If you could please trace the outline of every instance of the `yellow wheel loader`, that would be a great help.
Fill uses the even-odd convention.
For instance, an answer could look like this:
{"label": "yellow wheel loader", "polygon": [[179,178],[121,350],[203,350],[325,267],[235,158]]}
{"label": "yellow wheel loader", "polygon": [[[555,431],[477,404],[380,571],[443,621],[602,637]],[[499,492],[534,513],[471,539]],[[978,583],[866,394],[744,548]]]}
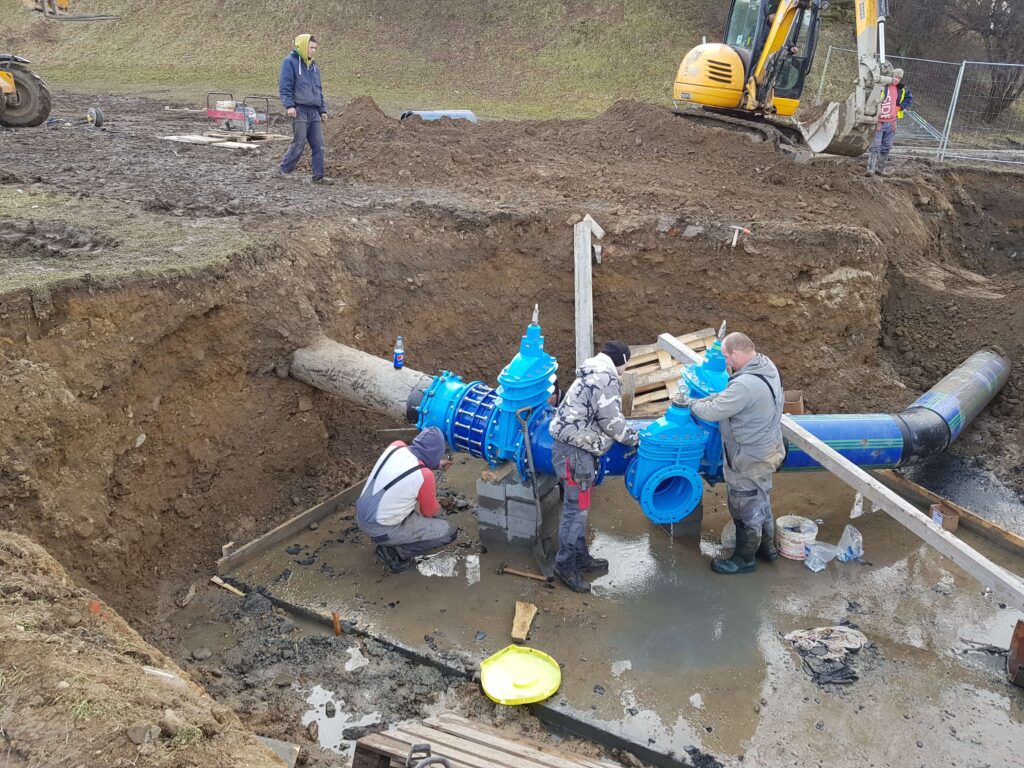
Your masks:
{"label": "yellow wheel loader", "polygon": [[0,126],[16,128],[37,126],[43,123],[49,116],[51,108],[51,98],[50,93],[44,81],[27,67],[30,62],[23,58],[10,54],[0,54]]}
{"label": "yellow wheel loader", "polygon": [[785,143],[805,146],[813,152],[857,156],[866,151],[874,135],[885,86],[892,81],[892,66],[885,61],[883,32],[888,0],[856,0],[856,25],[859,71],[854,93],[843,103],[831,103],[805,111],[795,118],[807,76],[813,66],[823,11],[828,10],[828,0],[732,0],[723,43],[702,43],[687,54],[679,66],[673,88],[673,100],[679,114],[704,117],[750,127]]}

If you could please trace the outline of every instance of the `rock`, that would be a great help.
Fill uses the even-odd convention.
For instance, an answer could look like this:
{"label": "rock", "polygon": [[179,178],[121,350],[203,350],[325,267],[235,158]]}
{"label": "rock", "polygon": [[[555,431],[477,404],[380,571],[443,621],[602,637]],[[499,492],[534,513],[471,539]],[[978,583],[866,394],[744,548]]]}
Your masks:
{"label": "rock", "polygon": [[624,751],[620,751],[618,755],[618,760],[621,765],[627,768],[644,768],[644,763],[637,758],[636,756],[629,752]]}
{"label": "rock", "polygon": [[66,690],[70,687],[70,683],[64,680],[60,680],[56,685],[57,690]]}
{"label": "rock", "polygon": [[175,601],[177,606],[183,608],[189,604],[196,594],[196,586],[193,582],[189,587],[186,592],[179,596]]}
{"label": "rock", "polygon": [[312,741],[318,741],[319,731],[319,727],[318,722],[314,720],[308,724],[307,728],[307,732],[309,737]]}
{"label": "rock", "polygon": [[693,239],[705,233],[705,229],[703,226],[695,225],[687,225],[684,229],[682,235],[683,239]]}
{"label": "rock", "polygon": [[292,675],[285,673],[283,673],[274,678],[273,685],[277,687],[288,687],[295,683],[296,678]]}
{"label": "rock", "polygon": [[336,713],[336,706],[334,702],[329,699],[325,704],[325,716],[328,718],[333,718]]}
{"label": "rock", "polygon": [[342,740],[355,741],[381,727],[380,726],[357,726],[346,728],[342,731]]}
{"label": "rock", "polygon": [[318,522],[311,522],[308,527],[310,531],[317,531],[320,526]]}
{"label": "rock", "polygon": [[277,377],[281,379],[287,379],[290,373],[290,369],[288,363],[282,362],[277,364],[274,368],[274,372]]}
{"label": "rock", "polygon": [[604,685],[596,684],[593,689],[596,694],[600,695],[604,695],[606,691]]}
{"label": "rock", "polygon": [[161,731],[161,727],[150,722],[143,721],[139,721],[128,727],[126,732],[128,737],[134,744],[139,745],[146,744],[155,740],[160,736]]}
{"label": "rock", "polygon": [[172,709],[166,709],[158,722],[160,733],[169,738],[173,738],[185,725],[184,721],[176,711]]}
{"label": "rock", "polygon": [[304,395],[299,397],[298,402],[298,410],[301,412],[307,412],[313,409],[313,404],[311,398]]}
{"label": "rock", "polygon": [[193,649],[191,653],[193,659],[197,661],[203,661],[209,658],[213,655],[212,651],[207,647],[198,647],[200,648]]}

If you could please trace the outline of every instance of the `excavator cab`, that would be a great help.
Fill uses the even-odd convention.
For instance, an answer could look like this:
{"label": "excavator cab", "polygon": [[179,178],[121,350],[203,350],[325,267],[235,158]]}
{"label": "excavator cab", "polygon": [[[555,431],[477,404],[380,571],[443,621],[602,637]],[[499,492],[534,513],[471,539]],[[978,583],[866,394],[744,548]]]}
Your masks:
{"label": "excavator cab", "polygon": [[791,117],[798,107],[806,76],[812,65],[820,27],[821,0],[732,0],[723,43],[705,43],[690,51],[679,67],[673,89],[673,99],[676,105],[693,104],[715,109],[734,110]]}

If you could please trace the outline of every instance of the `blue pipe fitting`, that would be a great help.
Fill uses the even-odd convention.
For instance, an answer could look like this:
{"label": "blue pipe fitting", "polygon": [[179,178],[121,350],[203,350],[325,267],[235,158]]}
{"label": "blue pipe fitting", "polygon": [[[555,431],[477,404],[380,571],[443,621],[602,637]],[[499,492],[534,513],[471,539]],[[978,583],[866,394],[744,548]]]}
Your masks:
{"label": "blue pipe fitting", "polygon": [[521,339],[519,352],[498,375],[497,404],[499,413],[493,424],[488,439],[496,461],[513,460],[524,460],[523,439],[523,429],[518,415],[526,410],[529,414],[529,424],[536,426],[548,405],[548,400],[553,392],[557,365],[556,359],[544,351],[544,339],[536,315]]}
{"label": "blue pipe fitting", "polygon": [[673,405],[663,417],[653,422],[642,431],[636,460],[629,465],[626,475],[626,485],[629,492],[640,504],[647,517],[656,523],[678,523],[685,519],[700,503],[703,492],[703,482],[699,469],[708,439],[707,433],[693,421],[688,410]]}

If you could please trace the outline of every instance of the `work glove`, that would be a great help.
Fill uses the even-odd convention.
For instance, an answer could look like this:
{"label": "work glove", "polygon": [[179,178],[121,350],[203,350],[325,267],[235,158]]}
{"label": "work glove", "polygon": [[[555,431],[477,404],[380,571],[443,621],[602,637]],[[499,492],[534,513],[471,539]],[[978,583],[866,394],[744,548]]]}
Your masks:
{"label": "work glove", "polygon": [[691,406],[692,400],[686,392],[680,390],[672,399],[672,405],[684,408],[688,408]]}

